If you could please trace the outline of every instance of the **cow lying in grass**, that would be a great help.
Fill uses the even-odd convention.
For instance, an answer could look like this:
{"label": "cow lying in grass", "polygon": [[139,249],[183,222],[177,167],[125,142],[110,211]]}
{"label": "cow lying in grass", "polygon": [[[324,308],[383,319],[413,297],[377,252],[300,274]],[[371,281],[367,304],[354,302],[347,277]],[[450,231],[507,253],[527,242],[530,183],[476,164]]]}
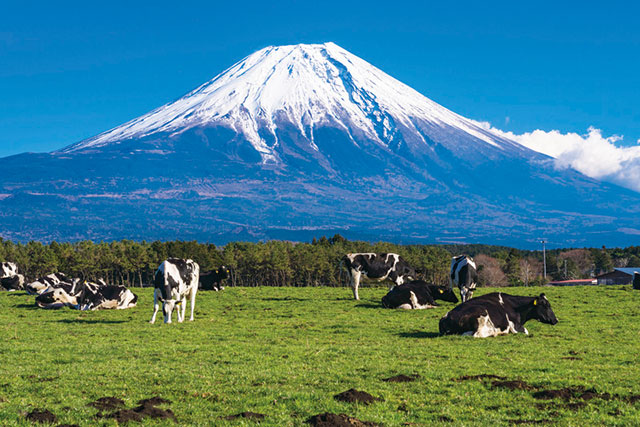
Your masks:
{"label": "cow lying in grass", "polygon": [[0,290],[7,290],[9,291],[22,290],[24,286],[24,276],[18,273],[18,268],[16,264],[11,262],[0,262]]}
{"label": "cow lying in grass", "polygon": [[40,295],[48,289],[56,286],[61,283],[71,283],[74,281],[68,278],[67,276],[60,272],[56,272],[47,275],[27,284],[24,289],[30,294],[33,295]]}
{"label": "cow lying in grass", "polygon": [[458,300],[455,294],[451,289],[430,284],[420,280],[416,280],[395,287],[386,294],[382,299],[382,305],[386,308],[413,309],[423,309],[432,308],[438,305],[435,301],[437,299],[450,302],[457,303]]}
{"label": "cow lying in grass", "polygon": [[85,311],[90,310],[90,311],[102,309],[126,309],[136,306],[138,297],[125,287],[117,285],[107,285],[103,280],[98,283],[82,282],[78,279],[74,279],[73,283],[63,282],[57,283],[44,291],[36,297],[36,305],[41,308],[52,309],[67,307]]}
{"label": "cow lying in grass", "polygon": [[558,322],[549,302],[543,293],[536,297],[528,297],[514,296],[502,293],[491,293],[467,301],[459,305],[446,314],[439,322],[439,332],[444,335],[453,334],[468,335],[481,338],[521,332],[527,334],[528,332],[524,325],[528,320],[535,319],[541,322],[554,325]]}

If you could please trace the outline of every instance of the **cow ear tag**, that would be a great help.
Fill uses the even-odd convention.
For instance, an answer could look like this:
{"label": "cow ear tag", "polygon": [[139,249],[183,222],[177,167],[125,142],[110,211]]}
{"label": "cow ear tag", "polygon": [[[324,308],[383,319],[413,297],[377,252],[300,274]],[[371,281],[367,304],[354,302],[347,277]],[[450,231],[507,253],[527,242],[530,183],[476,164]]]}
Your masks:
{"label": "cow ear tag", "polygon": [[537,300],[534,300],[533,303],[534,306],[537,305]]}
{"label": "cow ear tag", "polygon": [[218,271],[218,270],[215,271],[217,275]]}
{"label": "cow ear tag", "polygon": [[439,291],[441,294],[444,293],[444,292],[441,288]]}

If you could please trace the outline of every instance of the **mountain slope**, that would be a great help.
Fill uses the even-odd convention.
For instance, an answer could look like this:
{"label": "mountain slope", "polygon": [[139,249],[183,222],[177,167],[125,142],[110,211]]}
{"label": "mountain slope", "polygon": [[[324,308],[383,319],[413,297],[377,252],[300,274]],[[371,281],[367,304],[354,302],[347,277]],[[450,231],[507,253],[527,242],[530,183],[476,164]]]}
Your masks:
{"label": "mountain slope", "polygon": [[566,244],[629,244],[640,232],[640,195],[592,180],[576,172],[555,170],[551,159],[485,129],[439,105],[333,43],[265,48],[251,55],[185,96],[113,129],[52,153],[14,156],[0,160],[5,173],[0,179],[0,217],[7,225],[0,235],[16,239],[143,238],[149,239],[192,238],[221,242],[241,238],[278,238],[305,239],[320,233],[340,232],[350,237],[404,241],[460,241],[532,245],[541,236]]}

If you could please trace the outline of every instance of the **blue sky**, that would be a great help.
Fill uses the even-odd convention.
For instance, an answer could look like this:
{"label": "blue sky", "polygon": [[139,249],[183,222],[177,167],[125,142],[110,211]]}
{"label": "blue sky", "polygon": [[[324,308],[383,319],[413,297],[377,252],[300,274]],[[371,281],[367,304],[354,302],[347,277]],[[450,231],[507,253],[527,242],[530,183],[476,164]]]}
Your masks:
{"label": "blue sky", "polygon": [[538,129],[585,134],[590,126],[602,130],[602,136],[625,135],[618,145],[634,146],[640,138],[640,47],[640,7],[612,1],[591,6],[581,2],[436,2],[300,2],[117,2],[22,2],[5,3],[0,19],[0,157],[26,151],[50,151],[100,133],[181,96],[255,50],[271,45],[333,41],[446,107],[469,118],[485,121],[500,129],[520,134]]}

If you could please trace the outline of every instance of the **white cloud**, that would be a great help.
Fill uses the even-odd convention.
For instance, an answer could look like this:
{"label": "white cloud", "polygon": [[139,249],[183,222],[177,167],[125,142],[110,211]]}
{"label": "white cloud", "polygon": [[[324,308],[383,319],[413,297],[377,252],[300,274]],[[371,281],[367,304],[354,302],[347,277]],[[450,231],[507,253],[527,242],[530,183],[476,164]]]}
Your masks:
{"label": "white cloud", "polygon": [[600,130],[590,126],[586,134],[568,133],[564,134],[556,130],[549,131],[537,130],[519,135],[494,128],[487,122],[476,122],[482,127],[519,143],[531,149],[545,154],[555,158],[555,166],[560,169],[572,168],[590,177],[600,180],[608,181],[627,188],[640,192],[640,145],[626,147],[615,144],[622,140],[622,136],[614,135],[605,138]]}

